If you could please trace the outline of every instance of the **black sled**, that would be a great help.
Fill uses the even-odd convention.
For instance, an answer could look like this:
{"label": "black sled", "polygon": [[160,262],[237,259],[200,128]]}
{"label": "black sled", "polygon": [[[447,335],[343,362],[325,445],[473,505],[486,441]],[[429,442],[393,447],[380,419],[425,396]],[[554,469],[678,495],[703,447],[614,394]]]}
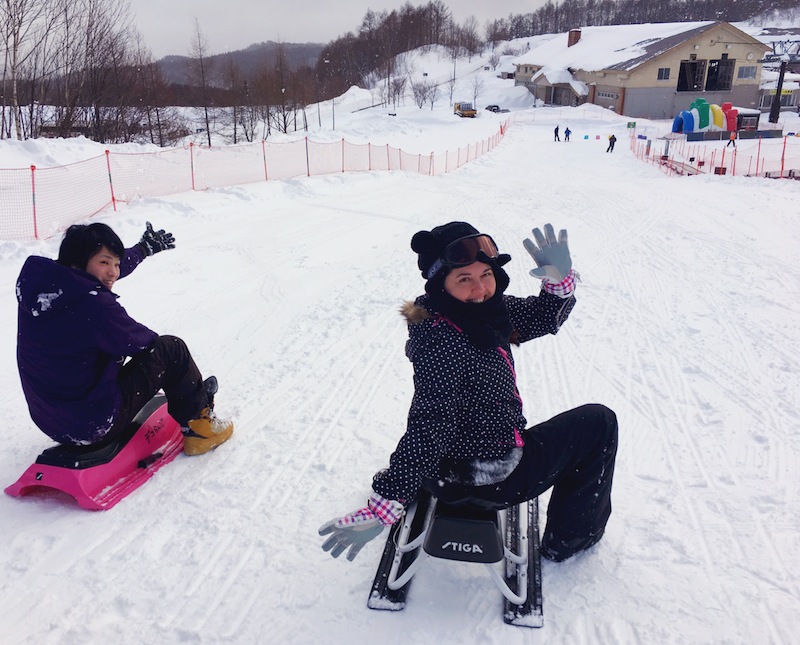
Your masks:
{"label": "black sled", "polygon": [[[484,564],[490,576],[504,597],[504,622],[517,626],[538,627],[543,626],[541,559],[539,551],[538,500],[534,499],[504,512],[481,509],[473,506],[446,504],[424,492],[416,503],[410,507],[403,520],[392,526],[373,583],[368,601],[368,608],[379,610],[404,610],[407,595],[413,576],[429,557]],[[497,569],[502,560],[502,575]]]}

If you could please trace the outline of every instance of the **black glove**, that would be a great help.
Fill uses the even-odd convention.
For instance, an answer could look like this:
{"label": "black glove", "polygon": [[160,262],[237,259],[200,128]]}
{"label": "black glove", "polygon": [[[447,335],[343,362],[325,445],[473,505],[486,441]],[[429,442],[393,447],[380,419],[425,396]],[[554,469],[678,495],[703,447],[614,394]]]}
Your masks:
{"label": "black glove", "polygon": [[151,256],[163,250],[175,248],[175,241],[174,236],[170,233],[166,232],[162,229],[158,231],[154,231],[151,223],[146,221],[146,229],[139,243],[146,256]]}

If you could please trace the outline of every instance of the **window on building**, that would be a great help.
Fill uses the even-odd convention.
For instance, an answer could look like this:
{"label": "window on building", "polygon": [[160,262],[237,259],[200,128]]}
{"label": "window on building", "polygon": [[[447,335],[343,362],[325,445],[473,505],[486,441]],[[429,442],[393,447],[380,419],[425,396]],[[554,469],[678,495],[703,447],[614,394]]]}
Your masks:
{"label": "window on building", "polygon": [[755,80],[757,76],[757,66],[742,66],[738,68],[737,78],[742,80],[747,79],[751,79]]}
{"label": "window on building", "polygon": [[735,64],[735,60],[726,59],[728,60],[713,60],[709,62],[708,74],[705,87],[705,91],[728,91],[732,88],[733,71]]}
{"label": "window on building", "polygon": [[[794,107],[796,104],[796,100],[797,96],[791,91],[783,91],[780,97],[780,107]],[[772,93],[761,95],[760,100],[760,108],[770,108],[775,95],[774,91],[770,92]]]}
{"label": "window on building", "polygon": [[680,65],[677,91],[682,92],[695,92],[702,91],[705,77],[706,65],[707,61],[703,60],[683,60]]}
{"label": "window on building", "polygon": [[658,80],[669,80],[670,76],[670,68],[659,68],[658,71]]}
{"label": "window on building", "polygon": [[619,97],[619,95],[615,93],[606,92],[602,91],[597,92],[597,98],[617,100]]}

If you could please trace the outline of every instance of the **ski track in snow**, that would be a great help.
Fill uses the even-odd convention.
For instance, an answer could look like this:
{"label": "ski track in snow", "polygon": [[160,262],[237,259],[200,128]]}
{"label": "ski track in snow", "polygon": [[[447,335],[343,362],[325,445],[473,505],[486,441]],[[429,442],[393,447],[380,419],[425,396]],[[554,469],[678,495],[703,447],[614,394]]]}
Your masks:
{"label": "ski track in snow", "polygon": [[[90,514],[55,496],[0,501],[6,536],[0,592],[10,644],[116,642],[331,642],[440,643],[791,643],[800,623],[798,462],[800,430],[796,405],[800,369],[796,207],[798,182],[713,178],[672,179],[632,158],[625,144],[624,125],[572,120],[573,142],[552,144],[552,124],[541,110],[534,119],[521,114],[498,149],[450,174],[434,178],[396,173],[365,173],[216,190],[137,203],[102,218],[132,237],[145,217],[176,233],[178,248],[145,264],[120,289],[126,309],[146,325],[185,337],[202,370],[220,377],[217,410],[236,419],[234,439],[210,456],[180,458],[111,512]],[[353,563],[333,560],[319,548],[318,525],[364,503],[373,472],[384,466],[403,430],[413,387],[399,305],[423,291],[408,240],[415,231],[460,218],[490,233],[515,260],[508,266],[514,296],[538,292],[521,239],[546,222],[568,229],[576,268],[583,276],[575,312],[559,334],[514,349],[529,424],[588,401],[605,402],[620,416],[620,446],[611,523],[599,547],[564,564],[543,563],[545,628],[533,631],[503,625],[501,597],[481,567],[430,559],[414,580],[405,613],[371,612],[365,603],[381,546],[369,544]],[[21,471],[48,442],[32,429],[15,374],[7,374],[0,400],[20,440],[8,443],[2,462],[5,481]],[[4,364],[13,367],[14,303],[5,299],[0,316]],[[0,263],[6,285],[12,283],[27,252],[54,253],[54,244],[23,246]],[[620,140],[613,155],[590,136],[613,127]]]}

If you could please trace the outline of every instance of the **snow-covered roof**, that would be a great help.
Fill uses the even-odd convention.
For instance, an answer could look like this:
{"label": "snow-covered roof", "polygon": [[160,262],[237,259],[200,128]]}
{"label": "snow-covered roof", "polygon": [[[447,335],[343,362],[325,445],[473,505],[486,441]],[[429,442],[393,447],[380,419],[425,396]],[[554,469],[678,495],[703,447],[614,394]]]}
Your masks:
{"label": "snow-covered roof", "polygon": [[545,68],[534,74],[531,80],[534,81],[541,77],[545,77],[549,84],[553,85],[560,84],[568,84],[577,96],[587,96],[589,92],[587,84],[581,81],[575,79],[569,71],[565,69],[551,68]]}
{"label": "snow-covered roof", "polygon": [[579,69],[587,71],[613,70],[628,71],[722,23],[713,21],[693,22],[652,23],[629,25],[593,26],[581,28],[580,41],[568,48],[568,35],[564,33],[538,46],[515,59],[514,63],[518,65],[527,64],[541,66],[551,69]]}

